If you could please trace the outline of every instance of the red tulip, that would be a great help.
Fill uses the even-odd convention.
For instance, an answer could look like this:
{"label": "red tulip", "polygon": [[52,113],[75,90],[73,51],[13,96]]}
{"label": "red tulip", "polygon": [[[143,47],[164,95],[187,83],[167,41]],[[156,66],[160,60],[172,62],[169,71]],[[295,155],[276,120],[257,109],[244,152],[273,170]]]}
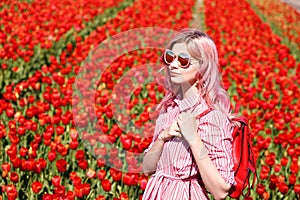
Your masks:
{"label": "red tulip", "polygon": [[83,189],[84,193],[84,195],[88,195],[90,192],[90,188],[91,190],[90,185],[91,184],[86,183],[84,184],[82,184]]}
{"label": "red tulip", "polygon": [[64,186],[58,185],[59,186],[55,186],[54,191],[55,195],[57,195],[59,197],[64,197],[65,195],[65,193],[66,191]]}
{"label": "red tulip", "polygon": [[78,166],[82,169],[84,170],[87,169],[88,165],[88,162],[84,159],[80,160],[78,160]]}
{"label": "red tulip", "polygon": [[28,97],[28,102],[32,104],[32,102],[33,104],[35,100],[34,95],[33,97],[32,95]]}
{"label": "red tulip", "polygon": [[140,187],[142,190],[145,190],[148,182],[147,177],[143,176],[142,175],[139,181]]}
{"label": "red tulip", "polygon": [[17,173],[16,172],[12,172],[10,175],[10,180],[15,183],[17,183],[19,181],[19,177]]}
{"label": "red tulip", "polygon": [[291,176],[290,174],[289,180],[289,184],[294,185],[296,183],[297,177],[296,176],[292,174]]}
{"label": "red tulip", "polygon": [[258,184],[256,188],[256,191],[259,195],[260,196],[262,197],[265,191],[265,187],[261,184]]}
{"label": "red tulip", "polygon": [[96,199],[97,200],[105,200],[105,197],[103,195],[99,195]]}
{"label": "red tulip", "polygon": [[281,162],[282,167],[283,166],[286,166],[288,162],[288,158],[286,157],[282,157],[280,162]]}
{"label": "red tulip", "polygon": [[43,93],[43,97],[46,101],[50,101],[51,99],[50,92],[46,91]]}
{"label": "red tulip", "polygon": [[43,158],[39,158],[36,163],[36,166],[34,170],[35,173],[41,173],[41,171],[45,169],[47,165],[47,163],[45,159]]}
{"label": "red tulip", "polygon": [[20,135],[24,135],[26,131],[26,127],[24,126],[19,126],[18,129],[18,134]]}
{"label": "red tulip", "polygon": [[9,163],[5,162],[6,163],[2,163],[2,176],[5,177],[7,177],[5,176],[9,173],[7,172],[10,172],[11,166]]}
{"label": "red tulip", "polygon": [[56,145],[57,149],[57,153],[58,152],[62,155],[64,155],[62,156],[66,155],[68,150],[67,149],[63,144],[60,143]]}
{"label": "red tulip", "polygon": [[269,187],[270,190],[275,190],[277,185],[275,184],[277,183],[270,182]]}
{"label": "red tulip", "polygon": [[13,117],[14,113],[14,112],[13,108],[8,108],[7,107],[6,112],[7,117],[10,117],[8,118]]}
{"label": "red tulip", "polygon": [[65,130],[64,131],[64,127],[60,126],[58,126],[57,125],[56,130],[57,135],[62,135],[63,134]]}
{"label": "red tulip", "polygon": [[4,62],[1,66],[3,70],[7,69],[7,64],[5,63]]}
{"label": "red tulip", "polygon": [[108,137],[107,137],[109,142],[112,144],[116,142],[117,137],[113,135],[108,135]]}
{"label": "red tulip", "polygon": [[277,172],[279,172],[281,169],[281,165],[280,164],[276,164],[274,167],[274,171]]}
{"label": "red tulip", "polygon": [[123,163],[121,159],[117,158],[110,158],[110,160],[113,164],[116,169],[121,169],[123,165]]}
{"label": "red tulip", "polygon": [[[60,116],[56,115],[55,114],[52,118],[52,124],[56,124],[56,125],[60,123],[61,119]],[[62,130],[58,130],[58,132],[56,128],[56,131],[57,135],[63,134],[59,132]]]}
{"label": "red tulip", "polygon": [[137,160],[132,153],[128,152],[126,154],[126,160],[129,165],[135,167],[137,165],[138,161]]}
{"label": "red tulip", "polygon": [[19,154],[20,152],[20,156],[25,157],[28,151],[29,150],[25,147],[21,147],[20,150]]}
{"label": "red tulip", "polygon": [[48,160],[51,162],[55,160],[56,158],[56,152],[54,151],[50,151],[48,154]]}
{"label": "red tulip", "polygon": [[16,144],[11,145],[9,148],[8,148],[6,152],[8,153],[6,154],[10,157],[13,157],[17,155],[17,148]]}
{"label": "red tulip", "polygon": [[70,175],[70,180],[72,180],[73,181],[75,177],[77,177],[78,176],[76,172],[72,171],[71,173],[70,171],[69,177]]}
{"label": "red tulip", "polygon": [[81,198],[84,196],[84,189],[81,184],[76,186],[75,186],[74,190],[75,194],[76,197]]}
{"label": "red tulip", "polygon": [[289,189],[287,184],[283,182],[280,182],[278,185],[278,190],[284,195],[288,192],[288,188]]}
{"label": "red tulip", "polygon": [[123,180],[124,184],[128,185],[129,186],[135,185],[137,182],[137,178],[135,174],[129,173],[125,173],[123,177]]}
{"label": "red tulip", "polygon": [[78,138],[78,133],[76,129],[75,128],[71,128],[70,132],[70,136],[72,140],[77,140]]}
{"label": "red tulip", "polygon": [[70,147],[69,145],[70,149],[71,149],[75,150],[78,146],[78,144],[79,144],[77,139],[73,140],[73,138],[71,142],[70,143]]}
{"label": "red tulip", "polygon": [[119,170],[112,168],[110,168],[110,173],[114,181],[120,181],[122,178],[122,172]]}
{"label": "red tulip", "polygon": [[34,159],[23,160],[22,158],[21,163],[21,170],[33,171],[35,169],[36,165],[36,163]]}
{"label": "red tulip", "polygon": [[60,185],[61,177],[59,176],[53,176],[51,180],[52,184],[52,185],[56,187]]}
{"label": "red tulip", "polygon": [[80,160],[84,159],[85,153],[83,150],[77,150],[75,156],[76,160]]}
{"label": "red tulip", "polygon": [[298,173],[299,167],[297,163],[292,163],[290,167],[291,173],[296,174]]}
{"label": "red tulip", "polygon": [[118,148],[112,147],[110,150],[110,158],[114,158],[118,156],[119,150]]}
{"label": "red tulip", "polygon": [[61,160],[57,160],[56,163],[57,170],[60,172],[65,172],[67,168],[67,161],[66,163],[65,159],[59,159]]}
{"label": "red tulip", "polygon": [[111,189],[111,184],[109,180],[107,179],[105,179],[101,181],[102,189],[103,187],[104,191],[109,192]]}
{"label": "red tulip", "polygon": [[16,129],[16,122],[11,120],[8,122],[8,126],[10,130]]}
{"label": "red tulip", "polygon": [[80,177],[76,176],[72,179],[74,186],[77,186],[81,185],[81,181],[82,181]]}
{"label": "red tulip", "polygon": [[68,191],[66,195],[66,196],[68,199],[69,200],[75,200],[75,193],[72,191]]}
{"label": "red tulip", "polygon": [[37,130],[37,123],[35,122],[31,122],[30,130],[34,132],[38,131]]}
{"label": "red tulip", "polygon": [[19,137],[15,135],[16,134],[12,132],[14,131],[9,131],[9,138],[12,144],[16,144],[15,145],[19,143],[20,140]]}
{"label": "red tulip", "polygon": [[[6,136],[6,132],[5,127],[4,125],[0,124],[0,139],[4,138]],[[0,110],[1,110],[1,109],[0,108]],[[1,113],[0,112],[0,114],[1,114]]]}
{"label": "red tulip", "polygon": [[104,156],[103,157],[107,155],[107,148],[103,147],[102,147],[98,149],[99,154],[98,155]]}
{"label": "red tulip", "polygon": [[48,194],[43,194],[43,198],[42,196],[43,200],[52,200],[54,195]]}
{"label": "red tulip", "polygon": [[10,158],[12,159],[10,160],[14,167],[15,168],[19,168],[21,165],[21,159],[16,156]]}
{"label": "red tulip", "polygon": [[105,178],[106,174],[106,170],[99,170],[97,174],[98,179],[103,180]]}
{"label": "red tulip", "polygon": [[295,193],[299,195],[300,193],[300,184],[296,184],[295,183],[294,188]]}
{"label": "red tulip", "polygon": [[6,187],[5,185],[5,190],[8,197],[8,200],[13,200],[17,198],[18,194],[16,187],[13,185],[7,185]]}
{"label": "red tulip", "polygon": [[128,194],[124,192],[121,192],[120,196],[120,200],[129,200]]}
{"label": "red tulip", "polygon": [[124,149],[127,150],[131,148],[132,143],[132,139],[130,138],[126,135],[122,135],[120,138],[120,140],[122,144]]}
{"label": "red tulip", "polygon": [[40,134],[35,134],[34,139],[37,143],[41,142],[42,137],[41,136]]}
{"label": "red tulip", "polygon": [[34,193],[39,193],[41,190],[43,186],[41,182],[37,181],[36,181],[32,183],[31,187]]}
{"label": "red tulip", "polygon": [[98,167],[102,167],[105,166],[106,162],[107,161],[103,158],[99,158],[98,160],[97,158],[97,165]]}

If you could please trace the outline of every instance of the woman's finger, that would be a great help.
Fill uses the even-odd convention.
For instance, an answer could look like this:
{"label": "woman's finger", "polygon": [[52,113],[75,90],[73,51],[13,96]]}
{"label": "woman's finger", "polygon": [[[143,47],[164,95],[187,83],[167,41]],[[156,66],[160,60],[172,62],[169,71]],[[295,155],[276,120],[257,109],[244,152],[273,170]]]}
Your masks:
{"label": "woman's finger", "polygon": [[179,132],[180,132],[180,129],[176,123],[175,125],[173,125],[170,129],[170,131]]}
{"label": "woman's finger", "polygon": [[170,130],[169,134],[172,136],[181,137],[181,133],[175,130]]}

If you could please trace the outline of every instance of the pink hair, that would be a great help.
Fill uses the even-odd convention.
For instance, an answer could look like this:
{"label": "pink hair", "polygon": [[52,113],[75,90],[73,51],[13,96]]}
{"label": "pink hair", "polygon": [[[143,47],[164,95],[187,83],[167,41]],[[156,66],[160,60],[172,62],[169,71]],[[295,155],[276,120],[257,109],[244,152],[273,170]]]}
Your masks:
{"label": "pink hair", "polygon": [[[226,114],[230,119],[234,117],[231,113],[230,102],[229,96],[224,88],[223,88],[221,75],[219,70],[218,59],[218,55],[216,47],[214,41],[206,34],[195,29],[182,29],[169,44],[167,49],[172,49],[176,43],[185,43],[188,51],[193,58],[199,61],[201,67],[197,68],[198,72],[196,78],[198,82],[199,94],[207,103],[211,107],[219,110]],[[167,107],[171,106],[175,98],[181,95],[179,87],[175,85],[171,82],[169,74],[167,73],[166,81],[167,91],[166,95],[158,106],[157,108],[163,112],[165,112]]]}

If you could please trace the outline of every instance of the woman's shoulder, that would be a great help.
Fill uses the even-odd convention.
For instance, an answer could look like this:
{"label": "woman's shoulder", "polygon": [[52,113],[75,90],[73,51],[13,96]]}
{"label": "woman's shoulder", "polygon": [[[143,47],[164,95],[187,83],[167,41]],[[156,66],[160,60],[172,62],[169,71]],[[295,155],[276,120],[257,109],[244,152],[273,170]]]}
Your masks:
{"label": "woman's shoulder", "polygon": [[222,110],[216,109],[211,109],[209,113],[203,117],[203,121],[204,120],[207,122],[213,122],[221,125],[222,124],[229,122],[230,122],[228,115],[221,111]]}

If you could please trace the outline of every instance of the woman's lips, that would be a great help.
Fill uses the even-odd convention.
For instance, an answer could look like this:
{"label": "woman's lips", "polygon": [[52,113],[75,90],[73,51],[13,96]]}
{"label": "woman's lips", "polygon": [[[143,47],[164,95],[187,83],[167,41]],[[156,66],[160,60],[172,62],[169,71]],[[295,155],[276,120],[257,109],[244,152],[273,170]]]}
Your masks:
{"label": "woman's lips", "polygon": [[170,76],[176,76],[181,75],[179,73],[171,72],[170,71]]}

